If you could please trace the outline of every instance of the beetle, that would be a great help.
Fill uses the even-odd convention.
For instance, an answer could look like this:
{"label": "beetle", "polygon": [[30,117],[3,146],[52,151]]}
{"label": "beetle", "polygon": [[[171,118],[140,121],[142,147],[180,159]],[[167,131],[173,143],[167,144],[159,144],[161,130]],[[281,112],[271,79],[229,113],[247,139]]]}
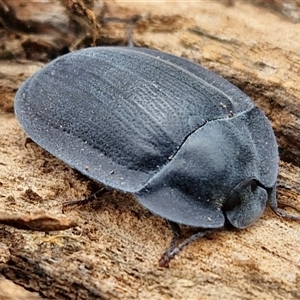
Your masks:
{"label": "beetle", "polygon": [[[274,133],[268,120],[262,111],[238,88],[219,76],[188,60],[159,51],[142,48],[112,47],[95,47],[72,52],[54,60],[27,80],[17,92],[14,105],[16,116],[28,136],[39,145],[61,160],[85,175],[107,187],[134,194],[138,201],[153,213],[169,221],[175,236],[160,260],[160,266],[168,266],[170,260],[188,243],[214,230],[222,228],[228,223],[239,229],[247,228],[261,216],[267,204],[278,215],[293,218],[277,207],[276,192],[276,183],[278,171],[278,147]],[[199,228],[199,232],[177,245],[180,232],[179,224]]]}

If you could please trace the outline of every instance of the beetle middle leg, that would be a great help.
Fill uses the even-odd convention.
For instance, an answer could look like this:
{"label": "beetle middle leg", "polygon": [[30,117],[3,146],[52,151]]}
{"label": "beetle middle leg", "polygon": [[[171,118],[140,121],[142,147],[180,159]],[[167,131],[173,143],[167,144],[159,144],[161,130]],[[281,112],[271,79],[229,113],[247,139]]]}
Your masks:
{"label": "beetle middle leg", "polygon": [[192,235],[181,243],[177,245],[179,239],[181,235],[181,232],[180,227],[177,223],[170,221],[168,221],[169,225],[171,228],[173,233],[173,237],[171,241],[170,245],[168,248],[161,257],[159,261],[159,266],[162,267],[168,267],[169,265],[170,260],[174,258],[176,255],[182,251],[184,247],[204,236],[216,230],[214,229],[206,230],[197,232],[197,233]]}
{"label": "beetle middle leg", "polygon": [[86,204],[91,202],[96,199],[100,196],[108,192],[109,190],[108,188],[104,187],[102,188],[91,195],[85,198],[86,199],[79,200],[75,200],[67,201],[62,204],[62,211],[64,212],[66,207],[75,206],[79,206],[86,205]]}

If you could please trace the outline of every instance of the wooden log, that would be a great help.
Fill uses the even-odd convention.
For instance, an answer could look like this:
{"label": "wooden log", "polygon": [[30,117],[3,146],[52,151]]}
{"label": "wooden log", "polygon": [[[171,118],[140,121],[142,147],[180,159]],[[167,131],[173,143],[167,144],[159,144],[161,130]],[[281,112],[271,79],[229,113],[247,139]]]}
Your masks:
{"label": "wooden log", "polygon": [[[2,248],[0,259],[0,274],[17,284],[44,297],[55,299],[300,299],[300,223],[281,219],[267,209],[262,217],[252,226],[244,230],[226,230],[217,232],[190,245],[171,263],[168,269],[158,267],[158,259],[168,245],[172,235],[165,221],[153,215],[138,204],[131,196],[117,192],[112,192],[87,206],[68,210],[66,214],[77,221],[79,227],[49,234],[23,231],[4,226],[0,227],[0,241]],[[268,1],[269,7],[261,6],[265,1],[215,1],[179,2],[159,1],[137,2],[116,0],[107,1],[105,19],[119,18],[119,22],[103,22],[97,42],[116,43],[127,39],[128,20],[135,20],[133,27],[133,39],[136,45],[154,48],[188,58],[221,75],[239,87],[262,108],[271,121],[279,143],[281,163],[278,184],[278,202],[300,208],[300,174],[299,170],[300,112],[300,71],[298,41],[300,31],[298,1],[289,1],[288,14],[283,1]],[[0,151],[0,209],[12,213],[30,213],[42,210],[52,215],[61,214],[61,206],[64,201],[83,198],[97,190],[98,185],[67,166],[33,143],[24,147],[26,135],[20,128],[13,114],[12,104],[15,91],[25,78],[41,67],[41,62],[18,60],[27,57],[28,47],[34,45],[31,56],[47,61],[47,50],[43,56],[34,55],[38,45],[49,45],[45,49],[51,48],[48,35],[46,43],[39,30],[30,36],[18,28],[18,34],[5,22],[6,42],[11,44],[21,39],[19,52],[8,61],[0,61],[0,126],[1,130]],[[59,46],[55,51],[60,52],[61,48],[75,45],[76,37],[70,24],[70,35],[60,31]],[[32,5],[30,19],[39,14]],[[50,32],[59,32],[52,23]],[[192,231],[186,228],[185,237]],[[13,4],[2,0],[0,4]]]}

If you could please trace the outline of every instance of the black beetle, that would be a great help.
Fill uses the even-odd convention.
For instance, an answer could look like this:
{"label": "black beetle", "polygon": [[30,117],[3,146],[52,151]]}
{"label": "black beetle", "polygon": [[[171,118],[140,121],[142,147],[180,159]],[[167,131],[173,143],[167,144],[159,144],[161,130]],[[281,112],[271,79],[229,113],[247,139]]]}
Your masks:
{"label": "black beetle", "polygon": [[15,103],[15,113],[24,130],[32,140],[75,169],[108,187],[134,194],[140,203],[154,213],[168,220],[175,234],[179,233],[179,224],[205,229],[176,247],[177,238],[173,239],[170,247],[161,258],[160,265],[164,266],[189,242],[215,229],[224,227],[227,221],[236,228],[246,228],[262,215],[267,202],[277,214],[290,217],[277,208],[276,193],[276,183],[278,171],[278,148],[272,128],[262,111],[239,89],[224,79],[188,60],[151,49],[114,47],[96,47],[73,52],[58,58],[28,79],[17,92]]}

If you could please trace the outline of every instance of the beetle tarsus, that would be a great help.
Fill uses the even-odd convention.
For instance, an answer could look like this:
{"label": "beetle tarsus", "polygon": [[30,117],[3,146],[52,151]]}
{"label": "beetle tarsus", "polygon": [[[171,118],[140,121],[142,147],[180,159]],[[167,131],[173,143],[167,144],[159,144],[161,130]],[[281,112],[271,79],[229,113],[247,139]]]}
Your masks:
{"label": "beetle tarsus", "polygon": [[170,255],[170,253],[165,252],[161,257],[159,261],[159,267],[160,267],[168,268],[169,266],[169,264],[170,260],[174,257],[170,257],[169,253]]}
{"label": "beetle tarsus", "polygon": [[100,196],[109,191],[108,190],[106,187],[104,187],[102,188],[93,194],[89,196],[84,199],[80,200],[75,200],[67,201],[62,204],[62,212],[64,213],[66,208],[72,206],[82,206],[87,204],[93,201],[99,197]]}

